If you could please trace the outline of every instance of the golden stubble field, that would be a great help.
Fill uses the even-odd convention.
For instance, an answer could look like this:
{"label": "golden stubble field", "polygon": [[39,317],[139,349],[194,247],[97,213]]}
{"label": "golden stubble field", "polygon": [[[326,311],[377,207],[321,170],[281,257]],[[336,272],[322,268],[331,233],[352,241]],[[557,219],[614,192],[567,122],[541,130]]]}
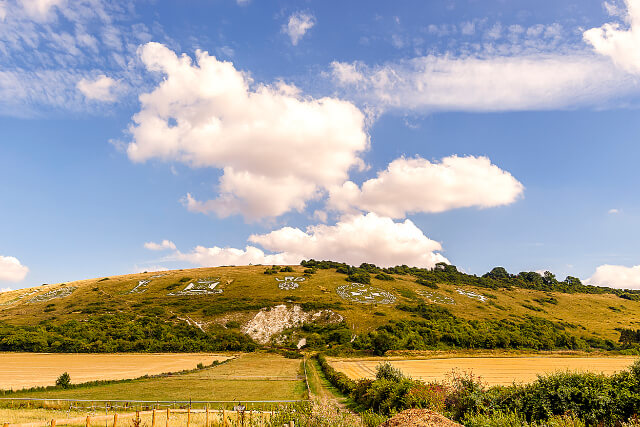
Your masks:
{"label": "golden stubble field", "polygon": [[189,354],[59,354],[37,353],[0,353],[0,389],[15,390],[37,386],[55,385],[57,377],[64,372],[68,372],[73,383],[79,383],[97,380],[113,380],[137,378],[146,375],[155,375],[163,373],[194,369],[199,363],[210,365],[214,360],[223,361],[233,357],[228,355],[195,353]]}
{"label": "golden stubble field", "polygon": [[382,362],[388,361],[406,375],[427,382],[442,382],[450,376],[453,370],[471,372],[489,385],[509,385],[513,383],[526,383],[534,381],[538,375],[551,373],[559,371],[588,372],[610,374],[627,368],[638,358],[625,356],[615,357],[562,357],[535,356],[531,357],[466,357],[431,359],[399,360],[378,358],[374,359],[334,359],[329,362],[335,369],[344,373],[352,379],[371,378],[375,377],[376,366]]}

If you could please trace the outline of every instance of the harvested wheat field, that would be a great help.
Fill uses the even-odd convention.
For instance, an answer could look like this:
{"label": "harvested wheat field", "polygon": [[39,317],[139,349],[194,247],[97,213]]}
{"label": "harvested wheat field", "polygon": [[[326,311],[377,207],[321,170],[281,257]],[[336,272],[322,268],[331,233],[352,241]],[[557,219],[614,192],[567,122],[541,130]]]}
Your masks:
{"label": "harvested wheat field", "polygon": [[0,389],[15,390],[32,387],[53,385],[60,374],[68,372],[73,383],[79,383],[97,380],[112,380],[136,378],[142,376],[193,369],[200,363],[210,365],[214,360],[223,361],[232,357],[230,356],[198,353],[190,354],[60,354],[38,353],[0,353]]}
{"label": "harvested wheat field", "polygon": [[[428,382],[445,380],[454,369],[473,373],[489,385],[509,385],[513,383],[526,383],[534,381],[538,375],[562,371],[592,372],[610,374],[628,367],[638,358],[632,357],[489,357],[485,358],[477,357],[462,358],[431,359],[411,360],[388,360],[392,365],[402,371],[405,375]],[[386,359],[337,359],[329,362],[335,369],[344,373],[352,379],[371,378],[375,376],[375,367]]]}

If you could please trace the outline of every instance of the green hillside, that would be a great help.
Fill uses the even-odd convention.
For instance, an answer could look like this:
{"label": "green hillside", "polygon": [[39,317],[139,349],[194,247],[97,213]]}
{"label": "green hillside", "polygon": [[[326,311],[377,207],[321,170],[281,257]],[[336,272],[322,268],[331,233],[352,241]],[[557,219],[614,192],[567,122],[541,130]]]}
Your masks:
{"label": "green hillside", "polygon": [[[264,345],[292,348],[306,344],[306,348],[319,349],[335,348],[341,351],[448,348],[608,349],[621,350],[636,347],[634,333],[624,346],[618,343],[621,329],[636,329],[640,318],[640,305],[635,294],[584,286],[569,279],[563,282],[539,281],[526,275],[504,276],[498,268],[483,278],[460,273],[450,266],[430,271],[405,267],[382,270],[370,265],[353,268],[338,263],[311,263],[304,266],[277,267],[253,266],[206,268],[126,275],[47,285],[0,294],[0,351],[151,351],[252,350]],[[357,287],[353,282],[366,283]]]}

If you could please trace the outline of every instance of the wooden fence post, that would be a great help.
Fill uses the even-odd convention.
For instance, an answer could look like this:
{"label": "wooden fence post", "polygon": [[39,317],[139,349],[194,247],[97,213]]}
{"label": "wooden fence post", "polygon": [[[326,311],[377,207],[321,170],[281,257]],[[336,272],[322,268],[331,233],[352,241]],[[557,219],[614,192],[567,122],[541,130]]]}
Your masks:
{"label": "wooden fence post", "polygon": [[86,419],[86,427],[90,427],[90,416],[87,416]]}
{"label": "wooden fence post", "polygon": [[206,408],[206,412],[205,427],[209,427],[209,406],[207,403]]}
{"label": "wooden fence post", "polygon": [[189,405],[187,413],[187,427],[190,427],[191,413],[191,408]]}
{"label": "wooden fence post", "polygon": [[166,427],[170,426],[169,425],[170,412],[170,408],[168,407],[167,406],[166,417]]}
{"label": "wooden fence post", "polygon": [[53,419],[51,421],[51,427],[55,427],[56,425],[56,421],[57,420]]}
{"label": "wooden fence post", "polygon": [[[117,412],[115,413],[114,414],[113,427],[116,427],[117,423],[118,416]],[[54,427],[56,426],[51,426]]]}
{"label": "wooden fence post", "polygon": [[155,427],[156,421],[156,410],[154,407],[152,414],[152,427]]}

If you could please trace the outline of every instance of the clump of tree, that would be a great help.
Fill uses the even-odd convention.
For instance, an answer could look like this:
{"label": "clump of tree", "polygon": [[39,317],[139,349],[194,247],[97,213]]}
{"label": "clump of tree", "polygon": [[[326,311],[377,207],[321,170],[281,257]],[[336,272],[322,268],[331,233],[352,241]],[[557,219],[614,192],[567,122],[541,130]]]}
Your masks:
{"label": "clump of tree", "polygon": [[520,288],[537,290],[549,292],[598,294],[613,294],[625,299],[636,301],[640,301],[640,290],[626,290],[590,285],[584,285],[578,277],[568,276],[563,280],[558,280],[552,272],[546,270],[543,274],[533,271],[511,274],[503,267],[496,267],[482,276],[471,275],[458,271],[456,266],[442,262],[438,263],[432,268],[410,267],[406,265],[385,268],[381,268],[372,264],[364,263],[357,267],[331,261],[322,261],[308,260],[300,263],[307,268],[330,269],[336,269],[336,272],[349,275],[347,280],[359,279],[361,283],[367,283],[367,276],[382,274],[389,275],[407,275],[415,277],[418,283],[434,288],[440,283],[453,285],[482,287],[490,289],[503,289]]}
{"label": "clump of tree", "polygon": [[254,351],[258,345],[248,336],[237,331],[227,329],[222,326],[212,328],[205,332],[196,327],[181,321],[174,322],[163,320],[155,316],[137,316],[133,314],[106,314],[89,316],[85,321],[70,320],[59,324],[46,321],[34,326],[19,326],[0,323],[0,351],[53,352],[81,353],[148,352],[201,352],[230,350],[231,351]]}
{"label": "clump of tree", "polygon": [[419,303],[414,305],[404,304],[397,305],[396,309],[417,315],[423,320],[393,320],[371,332],[359,335],[344,347],[364,351],[370,351],[377,355],[383,355],[390,350],[425,350],[455,348],[478,349],[517,349],[550,350],[559,349],[586,350],[592,348],[612,350],[621,348],[612,341],[594,337],[584,337],[574,334],[569,325],[531,316],[519,320],[501,319],[471,320],[457,317],[448,308],[434,304]]}
{"label": "clump of tree", "polygon": [[56,381],[56,386],[58,386],[64,389],[67,389],[71,387],[71,380],[70,375],[66,372],[65,372],[59,376]]}

